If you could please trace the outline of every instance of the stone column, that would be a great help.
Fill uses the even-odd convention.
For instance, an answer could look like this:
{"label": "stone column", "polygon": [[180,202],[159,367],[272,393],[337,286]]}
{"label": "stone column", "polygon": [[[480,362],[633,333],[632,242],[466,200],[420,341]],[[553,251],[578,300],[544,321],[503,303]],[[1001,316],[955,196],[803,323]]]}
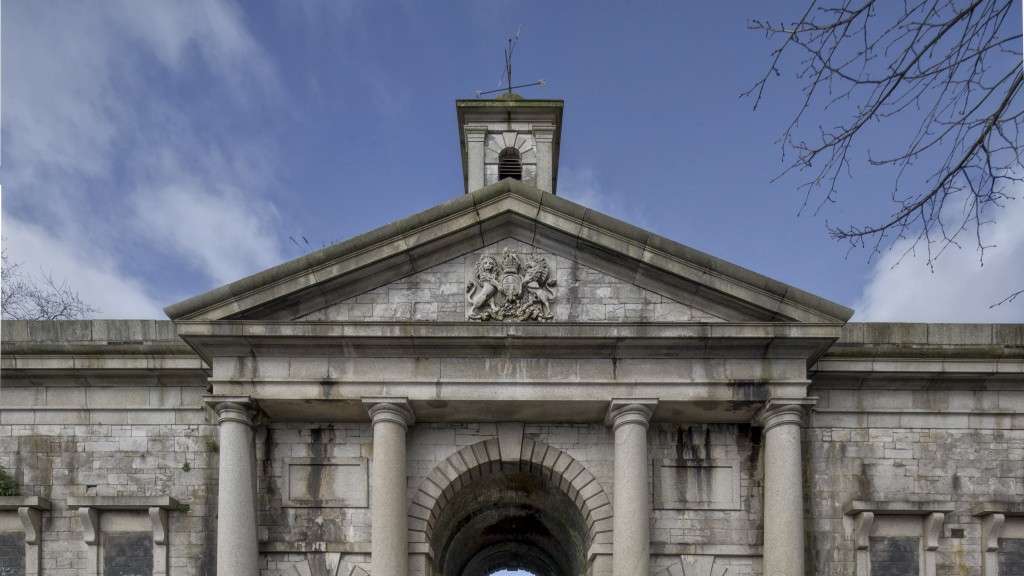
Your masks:
{"label": "stone column", "polygon": [[605,423],[613,427],[615,440],[614,459],[613,540],[613,576],[632,576],[649,574],[651,505],[650,500],[647,437],[648,426],[657,400],[612,400]]}
{"label": "stone column", "polygon": [[536,187],[541,190],[547,192],[554,193],[553,170],[554,164],[552,143],[555,129],[554,125],[538,125],[533,127],[533,133],[536,145],[537,172],[536,179]]}
{"label": "stone column", "polygon": [[764,447],[763,526],[763,576],[804,576],[804,513],[801,441],[804,407],[809,402],[805,399],[789,401],[769,400],[756,418],[764,428]]}
{"label": "stone column", "polygon": [[217,532],[217,576],[251,576],[259,573],[255,481],[255,460],[252,407],[247,398],[215,403],[220,432],[219,451],[219,476]]}
{"label": "stone column", "polygon": [[406,399],[363,399],[371,418],[373,433],[373,452],[371,482],[371,573],[375,576],[408,576],[408,528],[406,450],[406,437],[407,427],[414,422],[413,413]]}
{"label": "stone column", "polygon": [[467,125],[464,127],[467,149],[467,163],[466,167],[467,179],[467,187],[466,192],[470,193],[485,186],[485,162],[484,149],[487,130],[486,126]]}

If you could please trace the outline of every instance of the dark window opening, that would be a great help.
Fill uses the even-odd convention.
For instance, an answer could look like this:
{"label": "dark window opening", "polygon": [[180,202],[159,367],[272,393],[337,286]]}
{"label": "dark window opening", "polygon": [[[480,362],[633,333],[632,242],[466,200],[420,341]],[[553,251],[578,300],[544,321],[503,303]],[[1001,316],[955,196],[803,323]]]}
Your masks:
{"label": "dark window opening", "polygon": [[522,167],[520,154],[517,148],[509,147],[501,151],[499,155],[498,172],[498,179],[512,178],[518,180],[522,180]]}

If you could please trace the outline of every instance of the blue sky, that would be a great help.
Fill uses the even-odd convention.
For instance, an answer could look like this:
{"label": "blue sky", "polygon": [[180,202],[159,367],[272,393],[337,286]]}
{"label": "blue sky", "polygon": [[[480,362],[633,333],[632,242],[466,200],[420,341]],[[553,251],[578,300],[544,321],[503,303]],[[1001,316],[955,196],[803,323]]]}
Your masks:
{"label": "blue sky", "polygon": [[[828,239],[824,223],[868,223],[889,213],[887,177],[858,166],[839,203],[800,217],[799,177],[770,182],[782,167],[776,140],[795,108],[800,87],[790,75],[776,79],[759,111],[738,96],[764,72],[771,44],[745,27],[749,18],[785,19],[804,9],[804,2],[597,3],[549,2],[272,2],[107,0],[93,3],[3,2],[2,138],[3,238],[10,257],[72,283],[106,317],[163,317],[161,307],[462,194],[454,100],[498,85],[504,36],[522,27],[514,70],[517,81],[544,78],[548,84],[525,95],[566,100],[559,194],[790,284],[858,309],[859,320],[1023,321],[1024,299],[990,311],[987,306],[1024,282],[1024,201],[1011,202],[987,232],[999,245],[980,268],[973,244],[942,256],[934,273],[912,257],[894,268],[891,255],[875,261]],[[871,133],[870,147],[885,148],[908,128],[898,124]]]}

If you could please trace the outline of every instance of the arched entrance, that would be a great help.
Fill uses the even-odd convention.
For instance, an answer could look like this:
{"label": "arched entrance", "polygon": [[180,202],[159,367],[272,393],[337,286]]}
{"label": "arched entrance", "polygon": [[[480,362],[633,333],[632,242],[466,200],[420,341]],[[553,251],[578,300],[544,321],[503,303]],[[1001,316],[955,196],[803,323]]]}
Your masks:
{"label": "arched entrance", "polygon": [[586,574],[589,548],[598,540],[610,541],[611,503],[592,474],[567,454],[546,444],[522,439],[521,427],[518,434],[483,442],[464,448],[440,464],[419,487],[410,510],[410,526],[430,547],[433,573],[439,576],[487,576],[500,569],[522,569],[539,576],[581,576]]}

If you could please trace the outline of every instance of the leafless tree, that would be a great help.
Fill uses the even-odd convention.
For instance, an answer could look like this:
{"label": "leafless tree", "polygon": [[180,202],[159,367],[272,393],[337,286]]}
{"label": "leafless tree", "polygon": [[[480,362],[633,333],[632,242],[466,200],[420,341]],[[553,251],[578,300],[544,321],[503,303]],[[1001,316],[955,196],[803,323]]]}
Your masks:
{"label": "leafless tree", "polygon": [[[752,98],[755,110],[765,96],[769,81],[782,74],[784,64],[792,64],[803,89],[800,107],[780,138],[785,166],[779,178],[796,171],[808,175],[801,183],[805,208],[837,201],[855,163],[891,170],[893,211],[886,217],[866,225],[827,226],[832,237],[869,250],[869,259],[899,240],[910,240],[900,258],[919,249],[926,253],[928,267],[946,249],[972,236],[983,265],[985,249],[993,247],[984,239],[984,227],[996,218],[1005,201],[1013,198],[1013,185],[1022,180],[1021,131],[1024,114],[1020,3],[1009,0],[813,0],[796,22],[752,21],[749,26],[775,42],[767,72],[744,95]],[[874,127],[885,128],[885,143],[896,147],[880,156],[863,148]],[[837,120],[834,125],[805,126],[816,113]]]}
{"label": "leafless tree", "polygon": [[5,248],[2,252],[2,269],[0,269],[0,313],[4,319],[23,320],[63,320],[84,318],[97,310],[83,301],[77,292],[70,288],[67,282],[56,282],[50,274],[41,272],[39,278],[32,277],[23,271],[20,264],[10,261]]}

